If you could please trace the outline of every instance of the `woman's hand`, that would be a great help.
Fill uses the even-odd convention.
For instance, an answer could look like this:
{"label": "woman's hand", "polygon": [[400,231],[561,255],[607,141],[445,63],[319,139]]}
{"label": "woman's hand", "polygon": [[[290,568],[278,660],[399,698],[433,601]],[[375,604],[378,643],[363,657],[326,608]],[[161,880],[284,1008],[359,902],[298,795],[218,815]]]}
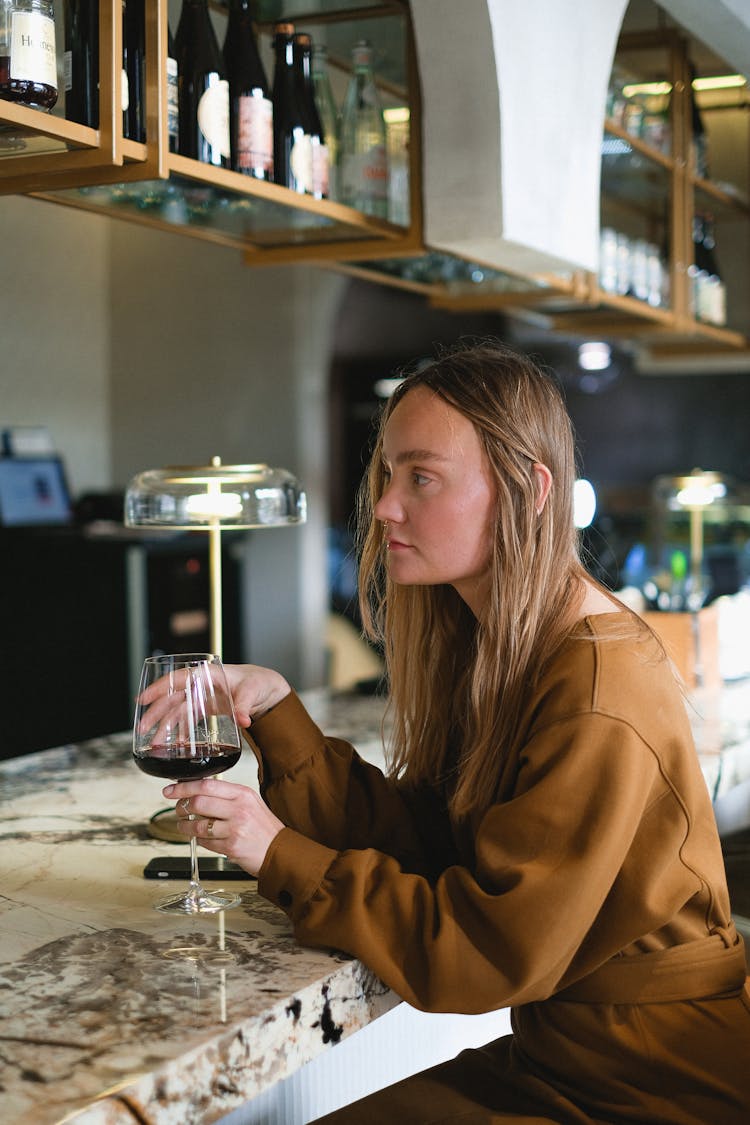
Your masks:
{"label": "woman's hand", "polygon": [[190,782],[180,782],[166,786],[163,790],[164,797],[177,801],[176,809],[179,830],[188,838],[194,835],[204,848],[226,856],[252,874],[257,876],[272,840],[285,825],[271,811],[256,791],[246,786],[216,779]]}
{"label": "woman's hand", "polygon": [[[277,671],[253,665],[235,665],[227,664],[224,668],[234,707],[236,719],[240,727],[248,727],[253,720],[269,710],[291,692],[289,684]],[[168,694],[171,685],[184,686],[186,675],[185,671],[179,671],[171,678],[165,675],[153,683],[139,696],[139,702],[146,707],[142,715],[140,726],[141,731],[149,731],[152,727],[157,729],[157,738],[163,735],[169,725],[179,722],[185,702],[179,694]],[[218,695],[218,706],[222,705]]]}
{"label": "woman's hand", "polygon": [[243,727],[249,726],[253,718],[258,718],[277,704],[291,692],[290,686],[281,674],[273,670],[250,664],[238,665],[228,664],[224,666],[233,701],[238,724]]}

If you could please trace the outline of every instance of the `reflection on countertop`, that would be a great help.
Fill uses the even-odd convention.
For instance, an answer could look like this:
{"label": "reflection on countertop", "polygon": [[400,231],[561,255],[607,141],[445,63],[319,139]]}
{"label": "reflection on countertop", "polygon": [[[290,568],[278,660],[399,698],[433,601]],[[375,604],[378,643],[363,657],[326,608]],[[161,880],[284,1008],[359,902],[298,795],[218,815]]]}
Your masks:
{"label": "reflection on countertop", "polygon": [[[129,732],[0,762],[0,877],[4,894],[0,914],[0,952],[3,1119],[18,1125],[49,1125],[65,1120],[81,1125],[208,1122],[225,1115],[397,1003],[397,998],[358,962],[334,951],[302,949],[295,943],[286,916],[257,895],[254,881],[232,883],[242,896],[242,906],[215,917],[176,919],[153,910],[152,903],[166,892],[163,883],[142,879],[143,866],[155,855],[186,853],[185,845],[158,842],[147,834],[147,820],[163,803],[160,781],[145,776],[131,764]],[[344,706],[334,698],[308,698],[311,710],[333,729],[367,750],[377,738],[383,702],[359,697]],[[249,750],[232,772],[232,779],[255,786],[258,776]],[[226,961],[201,960],[200,951],[225,951]]]}

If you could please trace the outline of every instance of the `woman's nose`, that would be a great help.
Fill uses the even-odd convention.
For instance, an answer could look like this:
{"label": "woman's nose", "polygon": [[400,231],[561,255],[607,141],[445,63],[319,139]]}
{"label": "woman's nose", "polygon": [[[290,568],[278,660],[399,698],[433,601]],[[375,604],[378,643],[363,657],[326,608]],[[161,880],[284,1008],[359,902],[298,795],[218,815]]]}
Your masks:
{"label": "woman's nose", "polygon": [[403,514],[401,506],[396,497],[392,484],[389,484],[385,486],[380,498],[375,505],[373,512],[376,519],[382,522],[399,522],[403,519]]}

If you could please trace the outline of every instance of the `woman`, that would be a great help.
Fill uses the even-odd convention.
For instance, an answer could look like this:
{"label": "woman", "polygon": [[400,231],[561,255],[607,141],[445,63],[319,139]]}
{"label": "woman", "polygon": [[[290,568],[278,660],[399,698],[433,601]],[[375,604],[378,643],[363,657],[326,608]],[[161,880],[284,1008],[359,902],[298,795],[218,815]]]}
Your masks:
{"label": "woman", "polygon": [[287,912],[300,943],[341,948],[362,960],[404,999],[424,1010],[475,1013],[512,1005],[514,1034],[330,1115],[332,1122],[641,1122],[685,1125],[750,1120],[750,1011],[743,946],[732,923],[719,841],[678,686],[660,645],[643,624],[588,578],[579,558],[572,518],[574,447],[569,417],[553,380],[520,355],[486,344],[448,354],[403,381],[385,411],[363,496],[364,526],[360,573],[362,610],[367,631],[384,644],[394,722],[393,765],[387,778],[338,739],[325,739],[280,674],[249,666],[228,668],[237,713],[259,760],[262,798],[245,787],[217,780],[170,785],[164,795],[177,800],[182,829],[259,876],[259,891]]}

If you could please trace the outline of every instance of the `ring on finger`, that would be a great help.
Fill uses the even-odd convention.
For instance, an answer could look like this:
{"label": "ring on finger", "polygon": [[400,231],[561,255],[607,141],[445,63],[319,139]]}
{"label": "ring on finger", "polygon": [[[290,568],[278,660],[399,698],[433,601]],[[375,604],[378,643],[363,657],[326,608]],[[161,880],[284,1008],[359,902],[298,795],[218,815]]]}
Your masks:
{"label": "ring on finger", "polygon": [[216,820],[212,819],[207,822],[206,833],[207,838],[213,838],[213,832],[215,821]]}
{"label": "ring on finger", "polygon": [[179,803],[183,811],[187,814],[189,813],[189,798],[185,797]]}

